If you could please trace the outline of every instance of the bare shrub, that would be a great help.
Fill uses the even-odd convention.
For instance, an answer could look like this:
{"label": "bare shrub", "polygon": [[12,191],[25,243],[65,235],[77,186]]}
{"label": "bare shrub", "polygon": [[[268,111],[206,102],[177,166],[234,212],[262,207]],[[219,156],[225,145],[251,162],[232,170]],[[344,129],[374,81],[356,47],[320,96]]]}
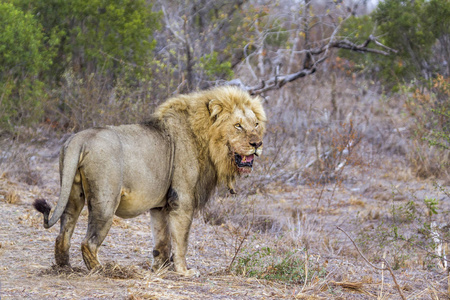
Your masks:
{"label": "bare shrub", "polygon": [[308,250],[314,245],[318,245],[317,236],[322,236],[322,229],[320,225],[318,220],[313,217],[315,216],[309,216],[305,214],[301,214],[298,212],[293,216],[286,219],[286,227],[285,231],[287,234],[287,238],[286,243],[290,244],[293,248],[299,248],[303,247]]}
{"label": "bare shrub", "polygon": [[5,202],[9,204],[16,204],[20,202],[20,197],[15,190],[13,190],[8,192],[7,192],[5,196]]}
{"label": "bare shrub", "polygon": [[241,253],[235,265],[233,270],[237,275],[284,282],[290,284],[297,284],[302,283],[306,284],[307,281],[311,282],[325,276],[326,272],[324,268],[308,255],[308,252],[297,249],[286,252],[278,248],[262,247],[261,248],[252,250],[247,249]]}
{"label": "bare shrub", "polygon": [[275,215],[266,208],[260,206],[260,204],[252,202],[248,195],[242,194],[236,195],[228,195],[221,197],[216,196],[208,202],[207,206],[202,211],[202,215],[205,222],[206,223],[217,226],[226,225],[238,226],[244,228],[250,227],[254,232],[273,232],[280,229],[280,224],[277,220]]}
{"label": "bare shrub", "polygon": [[441,76],[438,76],[431,82],[429,87],[417,85],[412,85],[410,90],[404,89],[408,96],[406,103],[407,110],[413,121],[411,128],[413,140],[408,157],[417,176],[424,178],[442,178],[448,181],[450,180],[449,165],[450,167],[450,116],[448,112],[450,105],[448,99],[450,96],[450,79],[446,79]]}
{"label": "bare shrub", "polygon": [[[174,71],[168,63],[169,57],[162,57],[151,61],[145,66],[130,65],[126,62],[110,57],[116,64],[120,64],[123,69],[121,73],[113,77],[103,74],[101,70],[88,75],[78,73],[69,68],[63,75],[61,86],[49,92],[50,97],[42,102],[46,113],[46,121],[55,129],[61,129],[65,132],[70,131],[79,131],[90,127],[134,123],[145,121],[159,104],[177,91],[177,83],[173,78]],[[159,76],[149,76],[153,73]]]}
{"label": "bare shrub", "polygon": [[25,182],[29,185],[37,185],[42,184],[41,178],[39,173],[35,168],[38,159],[39,159],[31,145],[33,144],[42,142],[39,130],[34,131],[33,129],[24,129],[16,131],[16,135],[7,135],[4,139],[0,141],[1,148],[4,151],[0,151],[0,167],[3,174],[6,178],[21,182]]}
{"label": "bare shrub", "polygon": [[412,168],[416,175],[422,178],[445,178],[448,182],[450,179],[450,174],[448,166],[450,165],[450,152],[446,150],[440,149],[434,146],[430,146],[422,141],[417,139],[413,139],[410,151],[407,156],[412,166]]}
{"label": "bare shrub", "polygon": [[[418,264],[424,269],[433,269],[437,266],[442,266],[442,262],[446,262],[448,253],[444,250],[446,245],[450,240],[450,233],[448,229],[448,206],[445,202],[439,201],[439,197],[433,197],[425,194],[422,198],[412,194],[407,197],[411,200],[399,202],[391,199],[390,209],[388,214],[382,216],[383,222],[378,223],[374,230],[367,230],[367,228],[361,228],[358,234],[357,242],[371,258],[377,261],[382,259],[380,254],[388,252],[387,258],[391,263],[392,269],[411,268],[414,264]],[[445,194],[447,191],[440,186],[436,186],[436,192]]]}
{"label": "bare shrub", "polygon": [[150,114],[155,107],[154,102],[149,101],[145,92],[145,87],[134,88],[128,85],[122,84],[127,78],[119,78],[114,81],[99,74],[91,74],[88,78],[84,78],[69,71],[64,74],[65,84],[58,90],[54,91],[54,97],[46,103],[46,108],[49,116],[53,116],[54,120],[50,121],[58,128],[68,129],[71,131],[77,131],[96,126],[113,125],[142,121],[144,116]]}
{"label": "bare shrub", "polygon": [[362,138],[362,136],[354,126],[352,119],[350,122],[318,129],[315,135],[315,158],[305,166],[304,177],[307,181],[313,182],[326,183],[342,181],[342,176],[344,169],[347,165],[361,163],[361,160],[358,156],[356,149]]}

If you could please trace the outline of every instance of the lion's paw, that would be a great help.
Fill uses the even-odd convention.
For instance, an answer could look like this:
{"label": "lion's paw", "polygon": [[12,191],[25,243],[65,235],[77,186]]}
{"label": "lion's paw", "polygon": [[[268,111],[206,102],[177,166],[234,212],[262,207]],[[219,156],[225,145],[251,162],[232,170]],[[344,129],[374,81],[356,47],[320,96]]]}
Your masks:
{"label": "lion's paw", "polygon": [[200,276],[200,272],[196,269],[192,268],[194,269],[190,269],[183,272],[176,272],[179,274],[186,277],[198,277]]}

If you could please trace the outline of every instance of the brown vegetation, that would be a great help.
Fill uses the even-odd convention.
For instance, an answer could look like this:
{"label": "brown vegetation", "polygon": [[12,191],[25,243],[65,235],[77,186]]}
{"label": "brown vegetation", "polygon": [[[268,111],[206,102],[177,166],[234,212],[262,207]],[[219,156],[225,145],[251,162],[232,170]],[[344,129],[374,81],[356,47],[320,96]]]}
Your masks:
{"label": "brown vegetation", "polygon": [[[188,264],[198,266],[202,276],[194,279],[181,278],[167,269],[153,274],[149,269],[152,245],[149,214],[130,220],[115,218],[111,233],[100,250],[106,259],[103,270],[89,273],[84,269],[79,248],[86,225],[87,214],[84,210],[72,242],[73,269],[61,270],[53,266],[53,241],[58,229],[43,230],[41,216],[30,207],[33,199],[41,197],[55,202],[58,194],[57,156],[64,137],[43,129],[26,132],[14,141],[3,139],[0,187],[0,204],[2,211],[1,265],[3,269],[1,296],[9,298],[90,298],[167,299],[171,298],[244,299],[284,298],[311,299],[400,299],[399,287],[406,298],[425,299],[447,298],[447,273],[436,251],[439,243],[445,244],[448,189],[441,179],[420,179],[408,157],[413,148],[410,134],[411,122],[402,112],[404,99],[387,97],[378,93],[378,86],[362,80],[357,84],[352,79],[336,78],[335,84],[316,74],[301,85],[289,87],[267,97],[265,103],[269,121],[265,152],[256,163],[254,173],[238,181],[236,189],[239,195],[229,195],[226,189],[219,189],[215,197],[194,221]],[[365,262],[352,243],[336,226],[341,228],[350,235],[368,260],[383,270],[374,269]],[[433,229],[421,225],[433,223],[440,227],[438,243],[433,241]],[[386,261],[393,270],[388,272]]]}
{"label": "brown vegetation", "polygon": [[[97,9],[85,1],[50,8],[45,1],[13,1],[17,7],[8,6],[12,24],[20,24],[16,10],[22,9],[44,25],[36,52],[59,51],[49,63],[45,60],[35,62],[27,48],[17,49],[18,64],[15,59],[6,64],[0,91],[0,271],[0,296],[6,299],[399,299],[450,299],[448,264],[449,218],[449,100],[450,94],[448,40],[448,1],[379,1],[385,7],[369,17],[367,1],[212,1],[194,0],[180,6],[178,1],[157,1],[153,7],[139,6],[145,22],[135,23],[136,9],[125,10],[132,19],[118,18],[105,12],[122,13],[121,9]],[[174,95],[225,83],[235,83],[263,97],[268,120],[263,155],[255,161],[254,173],[239,178],[236,184],[237,195],[230,195],[226,187],[218,189],[213,198],[194,220],[191,233],[188,264],[199,268],[201,277],[186,279],[175,274],[170,267],[151,272],[152,239],[149,213],[130,220],[114,218],[111,231],[100,249],[103,267],[88,273],[81,258],[80,245],[86,231],[87,209],[83,210],[72,240],[72,267],[54,267],[54,241],[58,229],[43,230],[41,216],[30,206],[34,199],[44,198],[55,204],[59,191],[58,158],[59,148],[71,133],[90,127],[144,121],[163,100]],[[32,36],[17,34],[12,30],[4,32],[10,47],[21,44],[17,40],[33,41]],[[123,1],[114,5],[143,5],[149,1]],[[48,16],[55,16],[53,8],[65,16],[48,23]],[[138,48],[144,39],[151,43],[148,47]],[[53,33],[61,35],[62,39],[51,41]],[[47,41],[59,44],[47,49]],[[378,41],[396,49],[381,47]],[[28,27],[39,29],[33,22]]]}

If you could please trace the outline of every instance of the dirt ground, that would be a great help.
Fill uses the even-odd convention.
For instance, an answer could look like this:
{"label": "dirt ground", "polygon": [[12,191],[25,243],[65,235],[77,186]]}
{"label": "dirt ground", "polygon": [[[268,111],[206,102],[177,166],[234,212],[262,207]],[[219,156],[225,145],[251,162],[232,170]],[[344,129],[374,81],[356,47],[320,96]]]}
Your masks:
{"label": "dirt ground", "polygon": [[[263,230],[239,230],[239,223],[230,218],[213,225],[200,213],[194,221],[189,242],[188,266],[197,268],[202,275],[197,278],[183,278],[169,271],[154,273],[149,269],[152,247],[150,217],[147,213],[131,220],[115,219],[114,224],[100,250],[99,256],[106,269],[102,272],[88,273],[82,261],[80,244],[86,230],[87,210],[83,211],[72,239],[71,256],[72,270],[62,270],[54,267],[53,247],[59,226],[46,230],[42,226],[42,215],[33,210],[31,204],[35,198],[47,198],[54,206],[59,191],[57,158],[61,140],[42,141],[32,148],[23,149],[28,154],[29,170],[18,171],[11,163],[1,165],[0,192],[0,299],[402,299],[390,272],[377,270],[367,264],[347,237],[336,226],[340,227],[355,240],[371,262],[378,267],[382,266],[379,256],[384,256],[392,263],[399,249],[386,247],[381,250],[373,239],[378,225],[388,222],[392,206],[407,202],[412,198],[435,197],[446,206],[449,201],[448,197],[433,186],[433,182],[420,180],[411,175],[402,163],[391,157],[388,161],[380,155],[373,157],[369,173],[367,168],[351,168],[342,184],[330,184],[323,186],[314,186],[299,182],[271,182],[253,193],[235,198],[230,196],[214,198],[212,205],[259,207],[256,212],[272,222]],[[295,283],[255,278],[225,271],[235,256],[238,242],[243,240],[240,252],[244,253],[266,245],[276,249],[286,247],[305,247],[311,264],[309,272],[305,271],[306,281]],[[448,273],[440,267],[437,259],[426,261],[424,254],[412,247],[393,273],[400,289],[407,299],[448,299]],[[325,272],[320,276],[313,272],[318,265]],[[251,176],[240,187],[253,184]],[[18,174],[27,174],[32,178],[22,177]]]}

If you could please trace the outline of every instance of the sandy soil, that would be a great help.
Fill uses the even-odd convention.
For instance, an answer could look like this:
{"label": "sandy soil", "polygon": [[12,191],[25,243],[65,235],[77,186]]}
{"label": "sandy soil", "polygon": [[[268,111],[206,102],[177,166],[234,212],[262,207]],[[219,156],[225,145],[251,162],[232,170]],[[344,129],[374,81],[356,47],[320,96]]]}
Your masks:
{"label": "sandy soil", "polygon": [[[87,210],[83,211],[72,239],[71,256],[72,270],[62,270],[54,267],[53,247],[59,226],[46,230],[42,227],[42,216],[31,208],[32,200],[42,197],[56,203],[59,188],[58,184],[57,159],[59,142],[54,142],[36,150],[31,168],[39,175],[35,183],[28,184],[2,169],[0,181],[0,299],[375,299],[401,299],[390,272],[375,270],[364,261],[346,236],[335,227],[340,226],[360,243],[365,235],[360,232],[373,232],[378,225],[387,220],[392,203],[406,203],[412,197],[437,197],[443,203],[449,202],[449,198],[433,188],[432,181],[421,181],[413,177],[393,160],[389,164],[375,163],[370,167],[378,170],[375,174],[364,169],[349,171],[343,184],[321,187],[298,183],[272,182],[254,194],[241,196],[241,204],[264,207],[256,212],[273,221],[267,229],[259,231],[255,228],[248,232],[242,249],[246,251],[266,245],[273,247],[307,247],[309,257],[326,272],[322,277],[309,273],[310,281],[294,284],[251,278],[225,272],[235,254],[236,244],[247,232],[231,217],[220,225],[214,226],[206,222],[201,213],[194,221],[191,233],[188,265],[202,272],[199,278],[183,278],[171,272],[152,273],[149,269],[152,246],[150,219],[148,213],[131,220],[115,219],[114,224],[99,253],[100,259],[110,269],[100,273],[88,273],[82,261],[79,247],[86,229]],[[424,268],[424,259],[417,253],[412,253],[394,273],[402,292],[409,299],[448,299],[448,273],[438,266],[436,259],[433,266]],[[380,260],[376,260],[376,248],[369,241],[363,249],[373,254],[368,256],[376,266],[381,266]],[[217,198],[213,203],[233,202],[233,197]],[[395,249],[385,248],[390,259]],[[236,235],[232,236],[230,228],[234,228]]]}

